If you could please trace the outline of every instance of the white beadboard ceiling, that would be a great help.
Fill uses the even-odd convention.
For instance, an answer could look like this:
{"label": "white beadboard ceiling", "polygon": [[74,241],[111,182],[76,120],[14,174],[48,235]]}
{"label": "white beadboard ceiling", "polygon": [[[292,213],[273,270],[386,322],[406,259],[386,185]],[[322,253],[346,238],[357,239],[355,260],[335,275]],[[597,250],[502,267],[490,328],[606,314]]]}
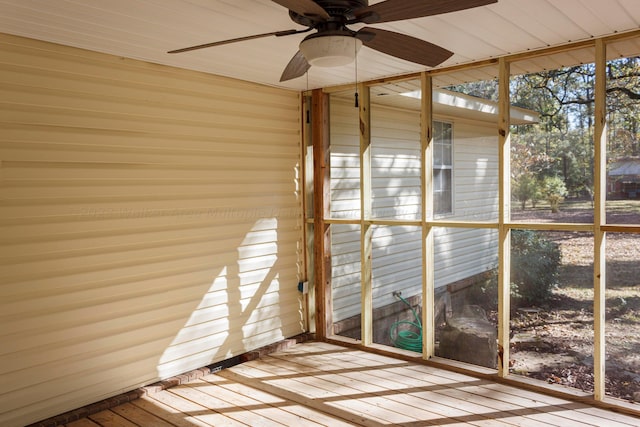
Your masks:
{"label": "white beadboard ceiling", "polygon": [[[312,68],[306,76],[284,83],[278,82],[281,72],[296,51],[305,34],[264,38],[174,55],[166,54],[168,50],[225,39],[280,30],[304,28],[291,21],[285,8],[268,0],[0,0],[0,32],[28,37],[146,61],[226,76],[269,85],[299,90],[353,83],[356,78],[356,64],[332,68]],[[640,25],[640,0],[499,0],[498,4],[437,16],[373,25],[427,40],[455,52],[454,56],[440,66],[460,64],[639,29]],[[363,81],[426,70],[424,66],[397,59],[364,47],[359,53],[357,63],[357,79]]]}

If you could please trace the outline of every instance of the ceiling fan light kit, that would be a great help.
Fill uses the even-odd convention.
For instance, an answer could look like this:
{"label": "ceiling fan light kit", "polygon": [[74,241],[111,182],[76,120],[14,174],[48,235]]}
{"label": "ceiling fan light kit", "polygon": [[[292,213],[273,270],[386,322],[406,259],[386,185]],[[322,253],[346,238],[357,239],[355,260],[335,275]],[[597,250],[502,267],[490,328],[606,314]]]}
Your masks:
{"label": "ceiling fan light kit", "polygon": [[313,66],[324,67],[332,67],[346,65],[353,62],[358,52],[363,44],[361,40],[352,36],[340,35],[332,35],[321,37],[309,37],[301,42],[299,48],[309,64]]}
{"label": "ceiling fan light kit", "polygon": [[364,27],[357,31],[350,30],[347,26],[360,23],[373,24],[425,17],[464,10],[496,3],[499,0],[385,0],[369,6],[367,0],[271,0],[288,9],[290,17],[294,22],[307,28],[303,30],[285,30],[247,36],[173,50],[168,53],[178,53],[271,36],[282,37],[316,30],[299,44],[299,50],[286,66],[280,80],[282,82],[303,76],[311,66],[326,67],[342,66],[353,62],[362,46],[402,59],[430,67],[438,66],[452,56],[453,52],[429,42],[396,32],[373,27]]}

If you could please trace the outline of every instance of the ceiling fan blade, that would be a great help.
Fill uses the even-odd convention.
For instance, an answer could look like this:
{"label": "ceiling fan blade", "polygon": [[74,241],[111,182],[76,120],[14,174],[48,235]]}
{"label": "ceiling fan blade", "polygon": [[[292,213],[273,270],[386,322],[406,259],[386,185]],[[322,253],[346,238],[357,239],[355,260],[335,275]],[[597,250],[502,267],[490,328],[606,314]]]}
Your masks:
{"label": "ceiling fan blade", "polygon": [[172,54],[185,52],[195,50],[212,47],[243,41],[267,37],[271,36],[275,36],[279,37],[298,33],[301,31],[295,30],[286,30],[282,31],[278,31],[266,33],[247,36],[231,39],[215,42],[198,45],[174,50],[168,52],[166,53]]}
{"label": "ceiling fan blade", "polygon": [[387,0],[376,4],[358,9],[354,11],[355,18],[360,22],[369,23],[378,23],[417,18],[441,14],[483,6],[497,2],[499,0]]}
{"label": "ceiling fan blade", "polygon": [[274,2],[298,14],[309,18],[315,21],[323,19],[328,19],[330,16],[323,8],[312,0],[271,0]]}
{"label": "ceiling fan blade", "polygon": [[401,34],[396,32],[369,27],[364,27],[356,33],[356,37],[360,39],[365,46],[392,56],[431,67],[438,65],[452,56],[453,52],[436,45],[414,37]]}
{"label": "ceiling fan blade", "polygon": [[311,66],[307,61],[302,52],[298,51],[290,61],[285,68],[281,76],[280,82],[282,82],[294,79],[303,75],[308,71]]}

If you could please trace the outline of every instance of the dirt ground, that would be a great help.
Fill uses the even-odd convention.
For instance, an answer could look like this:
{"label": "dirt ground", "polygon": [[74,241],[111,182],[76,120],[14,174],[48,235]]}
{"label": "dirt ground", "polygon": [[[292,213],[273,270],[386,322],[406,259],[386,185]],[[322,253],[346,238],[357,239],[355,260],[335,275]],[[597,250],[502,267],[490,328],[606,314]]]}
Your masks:
{"label": "dirt ground", "polygon": [[[510,364],[513,373],[535,378],[551,383],[557,383],[589,392],[593,391],[593,299],[593,234],[586,232],[544,232],[546,237],[559,244],[562,255],[558,286],[551,301],[540,307],[523,307],[515,311],[511,321],[512,338]],[[607,241],[605,338],[606,342],[606,393],[610,396],[631,401],[640,401],[640,234],[607,233]],[[593,217],[588,207],[575,207],[567,206],[559,213],[553,215],[547,209],[515,211],[512,215],[512,221],[563,222],[592,222]],[[640,224],[640,215],[626,205],[619,210],[609,209],[607,222],[613,224]]]}

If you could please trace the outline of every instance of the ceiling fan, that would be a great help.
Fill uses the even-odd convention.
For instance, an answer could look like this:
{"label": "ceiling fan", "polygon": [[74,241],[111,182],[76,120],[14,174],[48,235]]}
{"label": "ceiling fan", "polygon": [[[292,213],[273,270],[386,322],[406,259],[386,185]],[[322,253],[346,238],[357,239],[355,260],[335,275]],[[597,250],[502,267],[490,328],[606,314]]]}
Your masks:
{"label": "ceiling fan", "polygon": [[398,58],[432,67],[443,62],[453,55],[451,51],[421,39],[391,31],[366,26],[356,31],[349,29],[348,25],[360,23],[368,24],[381,23],[437,15],[496,3],[499,0],[385,0],[370,6],[367,0],[271,0],[289,10],[290,19],[307,28],[302,30],[285,30],[253,35],[183,48],[167,52],[173,54],[271,36],[279,37],[309,32],[316,29],[300,43],[299,50],[293,57],[283,71],[280,81],[287,81],[304,75],[312,65],[328,67],[348,64],[353,61],[362,45]]}

